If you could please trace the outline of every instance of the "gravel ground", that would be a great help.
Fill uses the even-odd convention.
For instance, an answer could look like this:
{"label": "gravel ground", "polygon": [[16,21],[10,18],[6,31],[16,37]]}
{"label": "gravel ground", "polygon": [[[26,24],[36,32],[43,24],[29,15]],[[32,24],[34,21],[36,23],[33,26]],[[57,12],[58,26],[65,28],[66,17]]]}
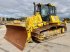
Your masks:
{"label": "gravel ground", "polygon": [[64,33],[64,36],[56,38],[57,39],[51,39],[53,40],[46,41],[42,43],[28,43],[23,51],[22,51],[18,49],[10,43],[3,38],[6,32],[6,28],[4,28],[0,29],[0,52],[70,52],[70,41],[69,43],[70,39],[70,24],[67,24],[67,27],[68,29],[66,33]]}

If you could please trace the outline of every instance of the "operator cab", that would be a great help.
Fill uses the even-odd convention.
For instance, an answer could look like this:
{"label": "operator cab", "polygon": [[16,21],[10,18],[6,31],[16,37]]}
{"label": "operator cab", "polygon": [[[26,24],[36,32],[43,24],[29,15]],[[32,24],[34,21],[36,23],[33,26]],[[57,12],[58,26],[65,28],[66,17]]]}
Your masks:
{"label": "operator cab", "polygon": [[38,3],[40,4],[34,5],[34,15],[37,11],[38,12],[41,14],[43,22],[44,21],[50,21],[50,18],[48,18],[52,15],[56,16],[56,7],[51,5],[50,3],[46,4],[42,4]]}

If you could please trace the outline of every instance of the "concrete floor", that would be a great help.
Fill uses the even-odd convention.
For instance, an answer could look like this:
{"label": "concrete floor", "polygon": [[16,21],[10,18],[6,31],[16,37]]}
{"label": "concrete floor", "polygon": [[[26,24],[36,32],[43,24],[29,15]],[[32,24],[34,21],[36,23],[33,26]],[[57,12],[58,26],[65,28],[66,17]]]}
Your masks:
{"label": "concrete floor", "polygon": [[7,41],[3,38],[6,32],[5,27],[4,29],[0,29],[0,52],[70,52],[70,24],[67,24],[68,31],[65,33],[64,32],[64,36],[60,37],[57,38],[52,40],[46,41],[42,43],[28,43],[23,51],[20,50]]}

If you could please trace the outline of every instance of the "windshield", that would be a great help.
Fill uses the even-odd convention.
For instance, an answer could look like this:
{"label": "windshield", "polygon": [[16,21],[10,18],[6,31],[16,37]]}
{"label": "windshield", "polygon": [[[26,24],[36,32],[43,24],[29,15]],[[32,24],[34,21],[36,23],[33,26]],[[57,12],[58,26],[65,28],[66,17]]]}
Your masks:
{"label": "windshield", "polygon": [[41,7],[41,15],[44,17],[48,15],[56,15],[56,12],[55,14],[56,8],[53,6],[45,6],[45,5]]}
{"label": "windshield", "polygon": [[46,6],[42,6],[41,11],[42,16],[47,16],[48,14],[48,7]]}

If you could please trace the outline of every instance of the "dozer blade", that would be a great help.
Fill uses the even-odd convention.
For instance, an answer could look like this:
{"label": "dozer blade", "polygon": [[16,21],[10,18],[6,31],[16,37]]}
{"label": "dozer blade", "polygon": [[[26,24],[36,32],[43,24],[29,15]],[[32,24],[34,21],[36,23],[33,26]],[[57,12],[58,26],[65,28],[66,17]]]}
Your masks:
{"label": "dozer blade", "polygon": [[5,37],[5,39],[12,43],[14,45],[21,50],[23,50],[24,49],[27,38],[27,34],[26,29],[25,27],[17,26],[10,25],[6,25],[7,31]]}

